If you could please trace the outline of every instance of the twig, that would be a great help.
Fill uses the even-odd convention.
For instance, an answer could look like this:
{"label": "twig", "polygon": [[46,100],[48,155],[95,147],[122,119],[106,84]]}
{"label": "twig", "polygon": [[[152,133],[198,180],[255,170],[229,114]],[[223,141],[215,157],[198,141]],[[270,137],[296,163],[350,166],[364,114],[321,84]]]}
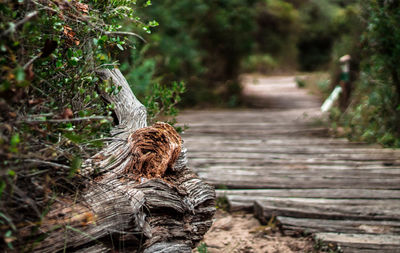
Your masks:
{"label": "twig", "polygon": [[23,161],[29,162],[41,164],[47,165],[49,166],[62,168],[66,169],[70,169],[70,167],[62,164],[46,161],[42,160],[32,159],[26,159]]}
{"label": "twig", "polygon": [[116,141],[127,142],[127,140],[119,138],[114,138],[111,137],[107,138],[101,138],[87,141],[83,142],[83,144],[88,143],[99,141]]}
{"label": "twig", "polygon": [[74,118],[68,119],[57,119],[39,120],[32,120],[30,119],[26,120],[16,122],[18,123],[27,123],[31,124],[44,123],[56,123],[75,122],[83,121],[96,120],[104,120],[102,119],[112,120],[111,117],[97,116],[93,116],[89,117]]}
{"label": "twig", "polygon": [[103,64],[99,65],[96,69],[100,69],[105,67],[108,66],[117,66],[121,64],[119,62],[115,61],[115,62],[108,64]]}
{"label": "twig", "polygon": [[40,53],[34,57],[26,63],[23,67],[24,71],[25,70],[36,60],[43,54],[41,53]]}
{"label": "twig", "polygon": [[103,29],[103,32],[107,35],[128,35],[137,37],[143,41],[143,42],[147,43],[147,41],[141,36],[137,34],[132,32],[122,31],[104,31]]}
{"label": "twig", "polygon": [[16,23],[15,24],[11,23],[10,27],[1,34],[0,37],[3,37],[7,35],[12,32],[14,32],[17,27],[25,23],[34,17],[39,13],[35,10],[35,11],[29,13],[21,20]]}

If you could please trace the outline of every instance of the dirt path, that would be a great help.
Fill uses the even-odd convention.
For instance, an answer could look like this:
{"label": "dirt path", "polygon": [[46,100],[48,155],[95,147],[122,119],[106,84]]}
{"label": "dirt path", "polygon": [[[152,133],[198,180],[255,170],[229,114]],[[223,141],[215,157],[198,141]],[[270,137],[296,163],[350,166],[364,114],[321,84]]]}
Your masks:
{"label": "dirt path", "polygon": [[[319,107],[321,102],[316,98],[308,94],[306,90],[297,88],[293,77],[247,77],[244,81],[244,94],[248,101],[260,109],[196,111],[185,111],[179,118],[180,122],[189,124],[190,128],[183,136],[188,150],[190,164],[202,178],[221,189],[217,191],[218,196],[227,198],[231,211],[244,211],[253,212],[260,221],[265,222],[275,216],[285,233],[306,232],[323,241],[337,244],[346,252],[400,252],[400,150],[383,149],[379,146],[360,143],[350,143],[346,140],[332,138],[328,129],[320,124],[321,114]],[[254,252],[275,252],[262,249],[253,248]]]}
{"label": "dirt path", "polygon": [[[283,252],[287,253],[296,252],[313,252],[313,248],[314,244],[311,237],[298,237],[286,236],[281,233],[278,228],[273,226],[261,225],[257,219],[251,214],[242,212],[230,214],[222,211],[218,211],[215,217],[215,221],[209,232],[205,235],[204,242],[207,246],[207,253],[218,253],[222,252],[227,253],[254,253],[259,252],[278,253]],[[198,252],[196,249],[194,252]]]}

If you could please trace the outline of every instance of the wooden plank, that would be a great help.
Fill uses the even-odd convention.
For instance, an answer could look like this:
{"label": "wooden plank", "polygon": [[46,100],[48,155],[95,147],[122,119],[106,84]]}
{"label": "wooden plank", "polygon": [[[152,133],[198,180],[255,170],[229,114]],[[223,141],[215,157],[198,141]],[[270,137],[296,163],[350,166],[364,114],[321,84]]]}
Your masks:
{"label": "wooden plank", "polygon": [[231,212],[245,211],[246,212],[252,213],[254,209],[254,202],[242,201],[233,201],[228,198],[229,210]]}
{"label": "wooden plank", "polygon": [[272,136],[265,138],[262,136],[257,137],[245,136],[230,136],[230,138],[226,138],[225,136],[211,136],[204,134],[193,133],[189,131],[190,132],[186,132],[182,135],[186,142],[192,144],[198,143],[207,144],[212,143],[224,145],[229,144],[240,144],[238,145],[246,144],[251,145],[258,144],[262,144],[271,147],[278,146],[282,147],[286,146],[288,147],[301,145],[300,146],[308,145],[335,146],[361,148],[379,148],[380,146],[375,144],[375,145],[368,144],[357,142],[349,142],[348,140],[339,138],[326,138],[314,137],[312,138],[308,137],[304,137],[290,138],[286,136]]}
{"label": "wooden plank", "polygon": [[307,233],[330,232],[340,233],[371,234],[400,234],[400,221],[385,221],[363,220],[333,220],[321,219],[299,218],[286,217],[278,216],[277,219],[284,230],[290,230],[301,231]]}
{"label": "wooden plank", "polygon": [[373,200],[365,202],[362,200],[351,200],[315,199],[305,199],[269,198],[262,200],[256,200],[254,206],[254,211],[255,215],[260,221],[265,223],[273,216],[283,216],[297,218],[330,219],[344,220],[348,219],[355,220],[387,220],[400,221],[400,216],[398,215],[400,211],[400,202],[392,200]]}
{"label": "wooden plank", "polygon": [[264,138],[270,136],[281,135],[292,136],[301,135],[305,136],[310,135],[324,136],[328,136],[329,130],[325,128],[321,127],[312,127],[308,128],[288,130],[284,129],[268,130],[250,131],[247,130],[233,129],[229,131],[224,129],[216,130],[207,129],[195,131],[198,133],[207,134],[211,136],[215,135],[230,136],[228,135],[245,136],[263,136]]}
{"label": "wooden plank", "polygon": [[360,167],[366,165],[376,165],[383,166],[399,168],[400,162],[376,160],[374,161],[360,161],[338,160],[330,160],[314,158],[290,159],[280,159],[270,158],[264,159],[260,158],[256,159],[247,158],[243,157],[239,158],[226,158],[222,157],[218,158],[212,157],[195,157],[189,153],[188,157],[192,160],[190,164],[192,166],[197,165],[195,166],[218,164],[220,165],[225,164],[239,164],[243,166],[247,165],[250,166],[259,166],[271,164],[278,164],[285,165],[289,164],[296,165],[332,165],[349,166]]}
{"label": "wooden plank", "polygon": [[400,252],[400,235],[386,235],[388,234],[381,235],[359,234],[330,233],[318,233],[314,235],[316,239],[337,244],[347,252]]}
{"label": "wooden plank", "polygon": [[388,178],[380,179],[370,178],[362,179],[358,178],[354,179],[338,178],[308,177],[301,178],[295,177],[264,177],[261,175],[252,175],[248,174],[239,176],[237,175],[227,175],[209,172],[211,173],[198,173],[200,177],[209,183],[217,186],[222,185],[228,188],[235,189],[266,189],[270,188],[277,189],[317,189],[321,188],[334,189],[338,188],[347,189],[357,188],[360,189],[391,189],[395,190],[400,189],[400,183],[398,178]]}
{"label": "wooden plank", "polygon": [[196,171],[204,171],[211,170],[218,171],[226,169],[231,170],[262,170],[274,172],[287,171],[294,171],[294,172],[303,170],[308,171],[318,171],[325,172],[334,171],[339,172],[344,174],[351,173],[393,173],[400,173],[400,166],[386,166],[382,164],[376,164],[364,163],[361,165],[355,165],[351,164],[347,165],[343,164],[317,164],[313,163],[309,164],[303,163],[276,163],[272,162],[267,164],[259,165],[254,165],[226,164],[220,164],[216,163],[211,166],[201,166],[200,163],[196,166]]}
{"label": "wooden plank", "polygon": [[289,168],[269,167],[252,166],[246,169],[243,169],[239,167],[233,168],[227,168],[215,166],[210,167],[205,168],[201,167],[195,170],[197,172],[200,174],[205,173],[212,173],[212,171],[218,171],[218,174],[228,173],[232,175],[251,175],[267,177],[297,177],[300,181],[303,178],[317,177],[332,178],[359,179],[366,179],[370,178],[379,179],[392,178],[392,179],[396,178],[400,179],[400,169],[349,169],[345,171],[342,169],[313,169],[305,167],[303,168]]}
{"label": "wooden plank", "polygon": [[249,189],[243,190],[216,190],[217,197],[226,196],[232,198],[232,200],[239,200],[238,196],[243,196],[246,200],[250,202],[254,202],[254,196],[265,197],[291,197],[314,198],[339,199],[341,198],[348,199],[395,199],[400,200],[400,190],[393,190],[359,189],[354,188],[352,189],[269,189],[253,190]]}
{"label": "wooden plank", "polygon": [[202,137],[198,141],[209,140],[215,138],[216,141],[221,142],[225,141],[227,142],[239,140],[239,141],[254,140],[260,140],[263,142],[273,145],[284,145],[297,144],[301,143],[306,144],[315,144],[319,143],[324,144],[344,144],[348,143],[349,144],[360,145],[370,147],[381,147],[377,144],[368,144],[364,142],[351,142],[344,138],[336,138],[332,136],[328,138],[315,136],[315,137],[304,136],[304,137],[299,136],[298,138],[294,138],[283,135],[275,136],[271,136],[267,138],[264,138],[260,135],[261,139],[254,137],[250,136],[246,137],[231,135],[230,138],[223,138],[223,136],[211,136],[204,134],[200,134],[190,130],[190,128],[182,133],[182,137],[189,140],[195,138]]}
{"label": "wooden plank", "polygon": [[[228,152],[237,153],[242,153],[249,154],[247,153],[264,154],[268,153],[279,154],[305,154],[309,155],[332,154],[333,151],[336,154],[345,155],[349,155],[349,153],[358,155],[371,155],[371,154],[375,156],[379,155],[389,157],[396,158],[400,157],[400,150],[379,149],[375,148],[366,148],[358,147],[360,148],[348,147],[337,147],[318,145],[311,146],[299,145],[289,147],[287,146],[269,146],[261,143],[261,145],[257,145],[253,144],[247,146],[242,144],[238,145],[226,144],[219,145],[215,144],[207,148],[206,152],[212,153],[213,152],[219,152],[224,153]],[[191,153],[200,153],[205,152],[204,147],[205,143],[197,143],[193,145],[186,145],[189,149]]]}
{"label": "wooden plank", "polygon": [[351,161],[379,161],[396,163],[400,163],[400,157],[389,154],[354,154],[350,153],[346,154],[329,153],[313,154],[311,157],[310,154],[304,153],[288,154],[281,152],[277,153],[261,152],[235,152],[213,151],[209,152],[205,151],[194,152],[189,149],[190,155],[193,159],[200,157],[200,158],[204,157],[217,159],[222,158],[235,158],[258,159],[264,160],[268,159],[272,159],[291,160],[294,158],[302,159],[314,159],[322,161],[336,161],[340,160]]}
{"label": "wooden plank", "polygon": [[178,122],[189,124],[196,122],[196,123],[207,122],[219,122],[223,123],[228,122],[241,122],[241,120],[246,119],[242,122],[277,122],[281,121],[285,119],[292,121],[295,119],[305,119],[304,112],[310,116],[320,116],[321,114],[318,108],[304,109],[300,109],[292,108],[290,109],[281,110],[261,109],[256,110],[252,109],[229,109],[207,110],[186,110],[180,113],[178,117]]}
{"label": "wooden plank", "polygon": [[315,198],[338,199],[342,198],[345,199],[366,199],[370,200],[385,199],[400,200],[400,190],[382,190],[350,189],[286,189],[250,190],[216,190],[217,197],[226,197],[229,204],[229,211],[253,211],[254,203],[257,200],[264,200],[269,197],[280,197],[287,198],[291,197],[306,198]]}

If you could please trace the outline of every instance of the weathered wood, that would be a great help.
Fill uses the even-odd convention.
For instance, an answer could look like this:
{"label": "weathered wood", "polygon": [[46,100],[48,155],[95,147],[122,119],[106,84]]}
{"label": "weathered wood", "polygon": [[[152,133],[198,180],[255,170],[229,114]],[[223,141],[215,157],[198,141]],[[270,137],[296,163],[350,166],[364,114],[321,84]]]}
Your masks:
{"label": "weathered wood", "polygon": [[323,199],[301,198],[276,198],[268,197],[261,200],[256,200],[254,206],[254,212],[257,218],[261,221],[266,222],[273,216],[284,216],[298,218],[333,219],[344,220],[344,219],[361,220],[395,220],[400,221],[400,217],[398,214],[400,211],[400,200],[369,200],[347,199]]}
{"label": "weathered wood", "polygon": [[[291,160],[294,158],[292,154],[286,154],[282,152],[278,153],[256,152],[242,152],[238,151],[234,152],[217,151],[213,152],[208,152],[203,151],[199,152],[194,152],[193,155],[194,158],[198,157],[223,158],[235,158],[256,159],[274,159]],[[360,154],[343,154],[321,153],[323,154],[314,153],[312,159],[320,161],[338,161],[342,160],[351,161],[378,161],[386,162],[400,163],[400,158],[396,157],[391,154]],[[302,159],[311,159],[310,154],[297,152],[295,158]]]}
{"label": "weathered wood", "polygon": [[325,242],[329,242],[337,244],[347,252],[394,252],[399,252],[400,244],[400,235],[380,235],[358,234],[330,233],[316,233],[315,236],[317,240],[321,240]]}
{"label": "weathered wood", "polygon": [[234,200],[240,198],[252,202],[258,198],[271,197],[313,198],[338,199],[367,199],[371,200],[378,199],[387,199],[400,200],[400,190],[388,190],[366,189],[329,189],[323,188],[325,189],[245,189],[239,190],[235,189],[229,190],[216,190],[217,197],[225,196]]}
{"label": "weathered wood", "polygon": [[216,165],[214,164],[220,165],[227,164],[244,166],[248,163],[248,166],[261,166],[265,165],[274,164],[285,166],[291,166],[295,165],[299,166],[308,165],[320,165],[327,166],[325,165],[340,166],[353,166],[353,168],[358,168],[364,166],[383,166],[389,169],[398,167],[400,163],[387,162],[383,161],[370,161],[366,162],[360,161],[352,161],[340,160],[338,161],[312,158],[306,159],[274,159],[274,155],[269,157],[265,157],[265,159],[230,158],[216,157],[190,157],[192,165],[210,165],[208,164]]}
{"label": "weathered wood", "polygon": [[400,189],[399,178],[383,178],[385,179],[377,178],[378,179],[372,178],[341,178],[318,176],[300,177],[298,178],[304,180],[294,180],[296,179],[295,175],[291,177],[283,176],[263,176],[262,173],[257,174],[249,172],[225,174],[219,173],[212,173],[208,172],[206,173],[198,173],[200,177],[209,183],[220,187],[224,187],[232,189],[273,189],[271,188],[280,189],[314,189],[327,188],[334,189],[338,188],[347,189],[353,189],[356,181],[357,183],[357,189],[391,189],[396,190]]}
{"label": "weathered wood", "polygon": [[186,151],[179,136],[172,127],[164,123],[157,123],[150,127],[146,127],[146,110],[133,94],[119,69],[98,71],[102,80],[108,80],[121,89],[118,94],[102,94],[107,101],[115,104],[115,111],[119,123],[112,132],[114,139],[100,152],[84,162],[80,174],[86,185],[78,198],[59,198],[42,221],[40,232],[46,236],[43,241],[35,245],[35,252],[57,252],[61,251],[76,252],[190,252],[202,238],[212,223],[212,217],[215,211],[215,192],[213,187],[200,180],[187,166]]}
{"label": "weathered wood", "polygon": [[284,230],[290,230],[299,231],[307,233],[332,232],[338,232],[352,234],[359,234],[363,233],[370,234],[400,234],[400,221],[387,221],[365,220],[337,220],[319,219],[301,218],[297,218],[278,216],[276,218]]}
{"label": "weathered wood", "polygon": [[349,155],[349,152],[356,157],[359,156],[364,156],[373,155],[373,157],[378,157],[395,159],[395,158],[400,156],[400,151],[391,150],[389,149],[385,150],[374,148],[363,147],[357,146],[353,147],[345,146],[325,146],[321,144],[313,146],[309,145],[302,147],[298,144],[295,146],[276,146],[268,145],[267,148],[265,144],[261,145],[256,145],[253,143],[249,145],[245,145],[242,143],[237,146],[228,145],[225,143],[222,145],[217,142],[215,143],[206,150],[201,146],[208,142],[196,142],[191,145],[191,152],[195,153],[208,152],[218,152],[225,153],[229,152],[238,153],[261,153],[282,154],[301,155],[305,154],[310,155],[321,155],[327,156],[333,152],[338,155]]}
{"label": "weathered wood", "polygon": [[[226,173],[230,173],[233,175],[250,175],[255,176],[274,177],[278,176],[291,178],[296,176],[300,178],[318,178],[322,177],[329,178],[357,179],[364,180],[369,178],[382,179],[390,179],[400,178],[400,169],[357,169],[345,171],[343,169],[321,168],[323,167],[311,168],[304,167],[297,168],[279,169],[279,166],[272,166],[267,170],[258,166],[253,166],[246,169],[238,167],[227,168],[223,166],[216,166],[213,168],[219,168],[218,173],[221,174]],[[209,173],[208,168],[201,168],[197,169],[197,173]]]}
{"label": "weathered wood", "polygon": [[253,208],[255,200],[264,200],[268,197],[272,197],[295,198],[295,197],[302,198],[314,198],[337,199],[363,199],[372,200],[387,199],[400,200],[400,190],[388,190],[366,189],[270,189],[254,190],[249,189],[247,190],[216,190],[217,197],[222,197],[227,199],[230,211],[249,211],[253,212]]}
{"label": "weathered wood", "polygon": [[[255,211],[263,221],[267,222],[272,215],[276,216],[284,232],[298,232],[325,233],[318,238],[326,242],[338,243],[345,252],[400,252],[400,245],[392,241],[398,240],[400,217],[400,150],[384,149],[379,145],[371,145],[359,142],[351,142],[343,138],[333,138],[329,129],[319,124],[324,117],[320,111],[318,100],[303,89],[297,89],[293,77],[256,77],[259,83],[254,85],[245,78],[244,86],[247,102],[255,103],[256,107],[263,105],[264,109],[255,109],[198,111],[194,110],[187,111],[180,115],[179,121],[189,125],[189,129],[184,134],[185,144],[190,151],[189,158],[190,164],[203,180],[222,188],[228,187],[230,190],[217,190],[217,196],[226,198],[232,211],[244,210]],[[361,238],[360,234],[367,234],[366,240],[349,240],[350,237]],[[333,232],[345,233],[345,239],[337,237]],[[381,240],[387,236],[392,242]]]}

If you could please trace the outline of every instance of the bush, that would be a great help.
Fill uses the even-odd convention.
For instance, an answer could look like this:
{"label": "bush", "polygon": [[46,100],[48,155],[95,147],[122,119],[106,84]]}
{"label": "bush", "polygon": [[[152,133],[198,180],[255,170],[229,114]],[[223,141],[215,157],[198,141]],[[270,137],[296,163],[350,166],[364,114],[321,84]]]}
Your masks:
{"label": "bush", "polygon": [[[118,89],[108,82],[100,82],[95,73],[96,69],[116,66],[116,55],[132,45],[128,37],[137,35],[120,31],[122,20],[131,20],[138,28],[148,30],[150,24],[136,23],[135,2],[120,0],[59,1],[43,0],[9,1],[0,2],[0,63],[1,67],[0,98],[0,119],[2,123],[0,127],[0,160],[1,166],[0,191],[0,233],[3,239],[0,245],[3,249],[19,251],[23,249],[14,249],[15,245],[29,249],[35,241],[40,240],[38,228],[51,203],[61,195],[78,194],[81,187],[80,180],[76,175],[83,160],[89,157],[100,149],[106,140],[113,122],[112,113],[113,105],[105,105],[99,95],[100,90],[111,93],[117,93]],[[32,223],[32,241],[21,241],[20,228]]]}
{"label": "bush", "polygon": [[400,147],[400,131],[398,127],[400,124],[400,71],[397,66],[397,63],[400,58],[400,50],[399,46],[400,42],[400,4],[396,1],[375,1],[371,0],[363,4],[363,17],[366,21],[364,33],[361,35],[363,39],[363,49],[361,57],[361,74],[359,78],[353,98],[352,105],[341,119],[341,123],[348,127],[350,138],[357,139],[370,142],[377,142],[387,146],[396,147]]}

